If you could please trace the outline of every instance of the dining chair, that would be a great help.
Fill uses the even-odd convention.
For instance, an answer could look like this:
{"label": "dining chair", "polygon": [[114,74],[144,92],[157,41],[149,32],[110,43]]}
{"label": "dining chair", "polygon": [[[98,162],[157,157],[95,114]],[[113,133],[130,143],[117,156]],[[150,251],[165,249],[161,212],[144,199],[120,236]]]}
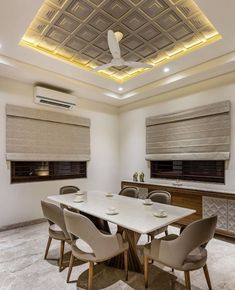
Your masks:
{"label": "dining chair", "polygon": [[[124,241],[120,234],[111,235],[111,234],[106,235],[99,231],[89,218],[83,215],[64,209],[65,223],[72,242],[71,243],[71,247],[72,251],[70,259],[68,274],[67,278],[67,282],[69,282],[74,260],[76,258],[82,261],[89,262],[88,286],[88,290],[92,289],[94,263],[102,262],[123,253],[124,254],[125,276],[126,280],[128,280],[128,243]],[[79,248],[79,243],[77,243],[80,239],[86,243],[89,247],[88,252],[83,249]]]}
{"label": "dining chair", "polygon": [[[171,195],[169,192],[160,190],[154,190],[147,195],[147,199],[151,199],[154,202],[165,204],[171,204]],[[152,232],[148,234],[148,238],[149,236],[151,240],[153,240],[155,236],[163,232],[165,232],[165,235],[168,235],[168,226],[166,226]]]}
{"label": "dining chair", "polygon": [[60,188],[59,193],[60,194],[67,194],[74,193],[80,190],[79,189],[77,186],[70,185],[66,185],[68,186],[64,186]]}
{"label": "dining chair", "polygon": [[119,191],[119,195],[125,196],[127,197],[138,198],[139,196],[139,191],[138,187],[133,186],[130,186],[122,188],[120,192]]}
{"label": "dining chair", "polygon": [[169,235],[160,239],[154,239],[151,243],[144,245],[144,270],[145,288],[148,288],[148,265],[149,259],[154,260],[166,266],[173,268],[177,270],[184,271],[186,290],[191,290],[190,276],[190,272],[198,269],[203,268],[209,290],[212,290],[211,283],[207,266],[207,251],[204,246],[213,238],[215,231],[217,220],[217,216],[213,216],[208,218],[196,221],[187,226],[179,236],[175,235]]}
{"label": "dining chair", "polygon": [[[65,186],[64,186],[60,188],[59,193],[61,195],[67,194],[74,193],[80,190],[77,186],[69,185]],[[62,210],[65,208],[70,210],[73,211],[77,212],[78,211],[72,208],[73,207],[66,206],[62,204],[59,206],[63,209]]]}
{"label": "dining chair", "polygon": [[49,223],[49,235],[45,253],[44,258],[45,259],[47,259],[48,252],[51,244],[52,239],[58,240],[61,242],[60,247],[59,269],[59,271],[63,271],[63,259],[65,242],[70,242],[70,238],[68,233],[66,227],[64,219],[63,210],[58,206],[54,204],[50,203],[46,201],[41,201],[41,205],[44,216],[47,220]]}

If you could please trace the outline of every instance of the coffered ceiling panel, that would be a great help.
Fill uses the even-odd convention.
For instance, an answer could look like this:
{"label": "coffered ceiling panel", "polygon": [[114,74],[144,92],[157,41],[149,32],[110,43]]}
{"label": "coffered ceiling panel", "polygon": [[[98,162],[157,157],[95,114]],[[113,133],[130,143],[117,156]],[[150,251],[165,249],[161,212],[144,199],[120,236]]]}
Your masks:
{"label": "coffered ceiling panel", "polygon": [[[107,31],[111,28],[114,32],[119,31],[123,33],[123,38],[120,42],[121,53],[125,60],[145,62],[157,67],[192,50],[213,42],[221,37],[214,27],[193,0],[85,0],[46,0],[41,7],[27,30],[23,36],[20,44],[83,68],[91,71],[97,66],[110,62],[112,58],[108,48],[107,39]],[[98,73],[99,75],[111,78],[116,81],[123,82],[148,70],[149,69],[136,69],[124,66],[120,67],[113,67]]]}

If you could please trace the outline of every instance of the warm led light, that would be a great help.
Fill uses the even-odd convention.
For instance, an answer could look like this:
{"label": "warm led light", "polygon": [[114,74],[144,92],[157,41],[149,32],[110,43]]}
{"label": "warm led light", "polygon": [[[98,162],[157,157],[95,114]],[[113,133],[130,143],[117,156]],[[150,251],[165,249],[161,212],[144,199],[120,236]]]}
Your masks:
{"label": "warm led light", "polygon": [[123,91],[123,89],[124,88],[120,87],[119,86],[118,91]]}
{"label": "warm led light", "polygon": [[170,71],[171,70],[167,67],[166,67],[162,70],[166,73]]}
{"label": "warm led light", "polygon": [[[75,48],[71,49],[67,42],[62,39],[63,32],[58,32],[58,38],[62,40],[53,39],[53,35],[57,37],[57,22],[54,21],[56,17],[62,16],[64,12],[64,7],[68,5],[71,1],[69,0],[58,1],[52,0],[44,0],[42,5],[20,41],[21,46],[27,47],[54,58],[66,62],[82,69],[90,71],[97,66],[96,59],[93,60],[89,58],[80,57],[80,49]],[[180,38],[176,45],[170,44],[166,48],[160,49],[157,56],[153,57],[147,57],[144,62],[151,64],[155,67],[163,66],[162,72],[167,73],[169,72],[168,68],[164,68],[167,63],[181,56],[220,39],[222,37],[199,8],[194,2],[195,0],[180,1],[178,0],[169,0],[172,4],[172,9],[182,9],[182,2],[187,2],[190,7],[192,7],[192,11],[193,17],[186,17],[185,21],[190,23],[195,27],[193,35],[185,40],[184,38]],[[107,69],[99,72],[99,76],[110,78],[118,83],[116,90],[120,97],[123,88],[119,88],[118,86],[148,70],[149,69],[137,68],[126,68],[119,71],[112,69]],[[123,33],[116,31],[115,36],[118,42],[123,38]],[[50,2],[63,2],[63,5],[58,9],[54,8],[54,4]],[[51,13],[52,8],[57,11],[50,19],[45,18]],[[196,27],[199,22],[203,26],[198,29]],[[68,24],[60,22],[61,28]],[[48,27],[53,32],[48,32]],[[170,30],[165,32],[170,35]],[[51,33],[51,38],[46,34]],[[92,41],[91,46],[96,44]],[[0,42],[0,49],[3,48]],[[175,32],[180,33],[180,29]],[[123,19],[124,25],[125,27],[125,22]],[[135,50],[133,52],[135,55]]]}

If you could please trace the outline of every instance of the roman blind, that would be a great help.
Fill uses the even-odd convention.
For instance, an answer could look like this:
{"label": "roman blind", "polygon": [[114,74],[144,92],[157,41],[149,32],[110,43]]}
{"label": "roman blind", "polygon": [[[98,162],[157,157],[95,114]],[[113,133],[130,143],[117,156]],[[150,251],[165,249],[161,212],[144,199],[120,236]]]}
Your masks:
{"label": "roman blind", "polygon": [[146,120],[146,159],[149,160],[225,160],[229,159],[230,145],[230,102],[227,101],[217,103],[188,110],[177,112],[172,114],[149,117]]}
{"label": "roman blind", "polygon": [[90,159],[90,120],[86,118],[55,112],[41,110],[7,104],[6,107],[6,159],[14,161],[86,161]]}

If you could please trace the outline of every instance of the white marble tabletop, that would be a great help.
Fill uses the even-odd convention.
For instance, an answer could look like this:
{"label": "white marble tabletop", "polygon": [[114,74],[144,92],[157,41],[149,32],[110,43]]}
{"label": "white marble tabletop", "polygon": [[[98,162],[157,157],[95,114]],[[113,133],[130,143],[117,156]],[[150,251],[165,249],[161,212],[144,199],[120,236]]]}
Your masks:
{"label": "white marble tabletop", "polygon": [[[115,194],[111,197],[107,197],[105,192],[99,191],[89,191],[84,194],[84,202],[73,202],[76,196],[75,194],[57,195],[49,196],[48,199],[74,208],[94,216],[111,222],[123,227],[141,234],[146,234],[162,227],[168,225],[194,213],[195,213],[195,210],[179,207],[157,203],[153,203],[152,205],[144,205],[142,199],[131,198]],[[160,209],[164,210],[167,213],[167,217],[157,217],[153,214]],[[107,214],[107,209],[114,206],[119,214],[111,215]]]}

